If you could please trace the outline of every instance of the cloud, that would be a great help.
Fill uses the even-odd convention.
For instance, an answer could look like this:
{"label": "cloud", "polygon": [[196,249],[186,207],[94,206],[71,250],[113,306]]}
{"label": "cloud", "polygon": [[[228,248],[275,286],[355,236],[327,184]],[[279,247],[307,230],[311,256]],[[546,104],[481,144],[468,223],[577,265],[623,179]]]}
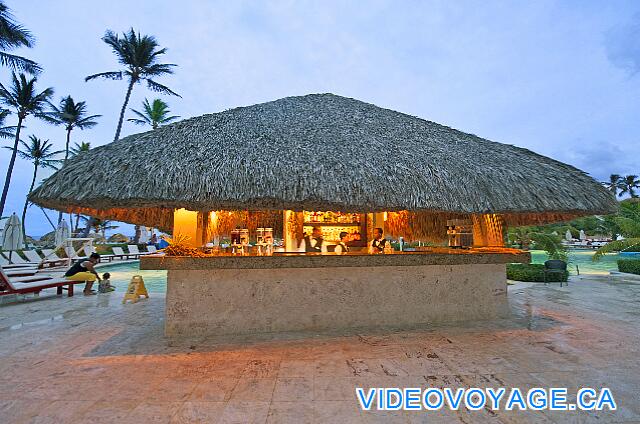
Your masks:
{"label": "cloud", "polygon": [[605,45],[607,56],[611,63],[618,67],[626,70],[631,74],[636,74],[640,69],[640,14],[635,14],[627,23],[613,27],[605,35]]}

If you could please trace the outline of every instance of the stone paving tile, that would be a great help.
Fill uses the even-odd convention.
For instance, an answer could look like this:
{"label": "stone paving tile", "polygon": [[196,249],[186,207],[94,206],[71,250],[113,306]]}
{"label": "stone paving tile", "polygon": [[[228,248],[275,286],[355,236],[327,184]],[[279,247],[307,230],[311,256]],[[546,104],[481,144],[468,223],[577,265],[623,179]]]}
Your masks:
{"label": "stone paving tile", "polygon": [[181,406],[171,420],[171,424],[189,424],[193,423],[200,424],[214,424],[222,421],[222,414],[225,408],[225,402],[214,402],[190,401],[182,404]]}
{"label": "stone paving tile", "polygon": [[270,402],[253,402],[244,401],[240,402],[232,401],[227,403],[220,420],[221,423],[230,424],[260,424],[266,422],[269,410]]}
{"label": "stone paving tile", "polygon": [[243,378],[238,380],[238,382],[232,392],[230,398],[231,401],[250,401],[269,402],[272,400],[276,379],[274,378]]}
{"label": "stone paving tile", "polygon": [[[42,295],[40,300],[0,305],[0,423],[54,422],[59,423],[234,422],[333,422],[489,423],[640,422],[640,335],[637,314],[640,285],[584,279],[567,287],[531,285],[510,290],[511,316],[505,319],[399,331],[379,330],[366,333],[286,334],[167,341],[162,335],[164,298],[156,295],[134,305],[122,305],[119,296],[106,295],[68,298]],[[577,412],[490,411],[447,410],[411,412],[359,411],[355,387],[518,387],[522,389],[551,386],[568,387],[573,400],[577,386],[610,387],[618,403],[619,411]]]}

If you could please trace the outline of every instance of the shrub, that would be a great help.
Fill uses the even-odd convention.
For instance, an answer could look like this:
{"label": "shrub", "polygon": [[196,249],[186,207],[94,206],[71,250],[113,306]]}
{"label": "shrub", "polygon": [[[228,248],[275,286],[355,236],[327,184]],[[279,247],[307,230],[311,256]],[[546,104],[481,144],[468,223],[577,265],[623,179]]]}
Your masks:
{"label": "shrub", "polygon": [[[511,280],[530,282],[544,282],[544,264],[507,264],[507,278]],[[569,273],[565,272],[564,276],[558,273],[548,274],[548,282],[566,282],[568,278]]]}
{"label": "shrub", "polygon": [[640,275],[640,259],[625,259],[617,261],[618,271],[627,273],[638,274]]}

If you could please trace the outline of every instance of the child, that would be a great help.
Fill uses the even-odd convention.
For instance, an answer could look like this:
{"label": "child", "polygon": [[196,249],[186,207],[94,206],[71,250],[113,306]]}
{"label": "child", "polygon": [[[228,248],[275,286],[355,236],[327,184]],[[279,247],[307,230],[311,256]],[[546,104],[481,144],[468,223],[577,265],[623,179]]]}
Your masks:
{"label": "child", "polygon": [[110,272],[109,274],[108,272],[103,274],[102,279],[99,283],[99,285],[98,289],[99,293],[105,293],[110,292],[115,290],[115,287],[110,284]]}

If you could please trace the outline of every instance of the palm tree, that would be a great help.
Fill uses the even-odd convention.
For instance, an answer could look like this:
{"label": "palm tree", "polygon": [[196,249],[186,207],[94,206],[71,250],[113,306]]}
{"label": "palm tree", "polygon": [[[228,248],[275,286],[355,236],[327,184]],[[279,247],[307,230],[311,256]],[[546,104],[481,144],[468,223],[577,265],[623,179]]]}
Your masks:
{"label": "palm tree", "polygon": [[21,25],[15,22],[13,17],[9,11],[9,9],[3,1],[0,1],[0,50],[0,64],[8,67],[15,71],[24,71],[35,75],[41,71],[40,66],[35,62],[20,56],[7,53],[6,50],[11,50],[22,47],[32,47],[34,43],[34,39],[30,32]]}
{"label": "palm tree", "polygon": [[115,80],[121,80],[126,77],[128,84],[124,102],[122,106],[114,140],[119,138],[127,105],[134,85],[144,80],[147,84],[148,88],[156,92],[179,96],[169,88],[153,80],[152,78],[173,73],[173,67],[178,65],[158,63],[159,57],[167,52],[167,48],[160,48],[155,37],[146,35],[142,36],[131,28],[128,33],[123,33],[122,39],[111,30],[107,30],[102,40],[111,47],[119,62],[125,66],[125,70],[105,72],[87,76],[84,81],[100,78]]}
{"label": "palm tree", "polygon": [[13,169],[18,149],[19,140],[23,122],[30,114],[38,118],[47,120],[48,118],[43,109],[53,94],[53,88],[48,88],[38,93],[35,86],[37,80],[36,76],[28,80],[24,73],[17,76],[14,72],[12,77],[12,85],[8,88],[0,83],[0,102],[14,109],[18,117],[13,148],[0,201],[0,215],[1,217],[5,205]]}
{"label": "palm tree", "polygon": [[627,175],[621,178],[620,187],[621,190],[619,196],[622,197],[623,195],[628,193],[632,198],[638,197],[634,189],[640,188],[640,182],[637,175]]}
{"label": "palm tree", "polygon": [[151,105],[146,97],[143,103],[143,113],[132,108],[130,110],[139,117],[137,118],[130,118],[127,120],[139,125],[148,125],[152,127],[152,129],[157,129],[160,125],[169,123],[180,117],[178,116],[169,116],[170,111],[168,107],[168,104],[160,99],[154,99]]}
{"label": "palm tree", "polygon": [[79,154],[87,152],[91,149],[90,144],[90,142],[83,142],[79,143],[75,143],[73,147],[71,147],[70,152],[72,156],[76,156]]}
{"label": "palm tree", "polygon": [[45,168],[55,169],[57,165],[60,161],[54,158],[63,151],[52,151],[53,147],[52,143],[48,140],[42,140],[34,135],[30,135],[29,138],[30,142],[28,144],[21,140],[22,149],[18,149],[18,155],[22,158],[33,162],[34,167],[32,179],[31,183],[23,209],[22,216],[22,224],[23,234],[26,238],[25,223],[26,214],[29,202],[28,197],[32,192],[36,179],[37,173],[40,168],[47,169]]}
{"label": "palm tree", "polygon": [[56,125],[64,125],[66,130],[66,139],[64,163],[69,158],[71,132],[76,128],[82,130],[94,127],[98,123],[94,120],[102,115],[91,115],[87,116],[87,109],[86,102],[82,101],[76,103],[70,95],[62,98],[58,106],[49,103],[51,110],[48,115]]}
{"label": "palm tree", "polygon": [[[90,142],[82,142],[80,143],[74,143],[74,146],[70,148],[69,152],[70,152],[71,156],[76,156],[88,152],[90,149]],[[74,229],[74,234],[78,231],[81,215],[78,213],[76,217]]]}
{"label": "palm tree", "polygon": [[610,181],[605,181],[601,182],[609,191],[613,193],[614,197],[618,194],[618,190],[621,188],[622,178],[620,175],[616,174],[611,174],[609,180]]}

